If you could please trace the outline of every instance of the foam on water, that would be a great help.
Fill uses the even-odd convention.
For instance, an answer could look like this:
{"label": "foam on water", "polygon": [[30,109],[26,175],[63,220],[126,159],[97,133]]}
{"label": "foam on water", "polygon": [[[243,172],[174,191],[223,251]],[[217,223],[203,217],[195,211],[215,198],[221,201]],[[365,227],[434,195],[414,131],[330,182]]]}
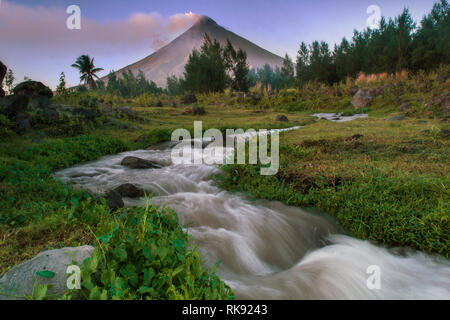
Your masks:
{"label": "foam on water", "polygon": [[[286,206],[278,202],[264,201],[249,201],[244,195],[226,192],[216,186],[210,175],[221,173],[216,165],[174,165],[171,161],[171,149],[163,150],[139,150],[105,157],[99,160],[57,172],[55,176],[63,181],[100,193],[126,183],[132,183],[154,194],[151,203],[158,205],[168,205],[179,213],[180,222],[193,237],[205,261],[205,267],[212,268],[218,260],[222,262],[217,272],[233,289],[238,299],[450,299],[450,264],[447,259],[410,251],[406,253],[378,247],[368,242],[359,240],[343,235],[339,227],[328,217],[322,214],[307,212],[299,208]],[[158,169],[135,170],[121,166],[120,161],[127,156],[133,156],[164,163],[166,167]],[[370,290],[367,285],[367,268],[372,265],[380,266],[381,275],[381,290]],[[124,199],[126,206],[136,206],[145,203],[145,199]]]}

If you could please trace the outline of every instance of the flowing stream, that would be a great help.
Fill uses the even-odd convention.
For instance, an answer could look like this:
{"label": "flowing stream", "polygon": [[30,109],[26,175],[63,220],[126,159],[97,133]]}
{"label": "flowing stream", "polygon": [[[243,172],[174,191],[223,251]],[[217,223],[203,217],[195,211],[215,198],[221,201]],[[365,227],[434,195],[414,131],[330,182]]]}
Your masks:
{"label": "flowing stream", "polygon": [[[344,235],[338,226],[325,214],[308,212],[299,208],[286,206],[278,202],[248,200],[245,195],[232,193],[220,189],[212,179],[211,175],[221,173],[217,165],[174,165],[171,160],[171,150],[168,144],[165,148],[133,151],[104,157],[100,160],[80,165],[58,172],[54,175],[61,180],[100,194],[126,183],[131,183],[155,195],[150,201],[155,205],[168,205],[178,213],[180,222],[194,238],[205,261],[205,267],[212,268],[219,261],[218,275],[232,288],[238,299],[450,299],[450,261],[442,257],[433,256],[407,250],[390,250]],[[120,165],[122,158],[132,156],[163,163],[165,167],[158,169],[130,169]],[[145,203],[145,198],[135,199],[124,198],[125,206],[137,206]],[[367,283],[374,284],[373,280],[378,274],[381,287],[375,288]],[[378,267],[379,273],[371,273],[370,266]],[[226,154],[234,150],[225,149]]]}

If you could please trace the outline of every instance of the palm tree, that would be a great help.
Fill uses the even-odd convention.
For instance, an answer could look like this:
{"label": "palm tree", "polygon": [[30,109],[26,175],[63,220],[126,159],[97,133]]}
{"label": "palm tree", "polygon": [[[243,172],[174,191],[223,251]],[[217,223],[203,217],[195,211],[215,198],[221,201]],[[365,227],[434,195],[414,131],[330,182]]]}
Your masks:
{"label": "palm tree", "polygon": [[90,59],[89,55],[80,55],[82,56],[78,57],[75,64],[72,64],[72,67],[77,68],[81,74],[80,81],[80,82],[84,82],[85,85],[90,85],[90,86],[92,90],[96,90],[97,86],[94,78],[100,79],[99,78],[96,74],[98,72],[103,70],[105,69],[99,68],[95,68],[94,63],[94,58]]}

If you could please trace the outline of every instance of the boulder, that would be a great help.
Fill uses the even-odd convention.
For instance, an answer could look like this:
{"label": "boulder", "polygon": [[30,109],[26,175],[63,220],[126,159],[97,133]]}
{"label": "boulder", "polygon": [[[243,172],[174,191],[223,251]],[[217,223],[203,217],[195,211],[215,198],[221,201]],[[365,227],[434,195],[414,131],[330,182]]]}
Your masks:
{"label": "boulder", "polygon": [[45,96],[49,98],[53,97],[53,93],[50,88],[46,86],[40,82],[34,81],[26,81],[17,85],[13,90],[14,95],[18,95],[21,94],[29,96]]}
{"label": "boulder", "polygon": [[4,97],[5,96],[5,92],[2,88],[2,84],[7,72],[7,68],[0,60],[0,97]]}
{"label": "boulder", "polygon": [[288,118],[284,115],[278,115],[277,117],[277,121],[283,122],[287,122],[289,121]]}
{"label": "boulder", "polygon": [[185,95],[181,100],[183,104],[192,104],[197,103],[198,99],[197,98],[194,94],[188,94],[190,95]]}
{"label": "boulder", "polygon": [[115,192],[119,193],[122,197],[135,198],[140,198],[145,196],[145,192],[134,185],[130,183],[126,183],[114,189]]}
{"label": "boulder", "polygon": [[11,118],[15,117],[16,115],[24,112],[27,110],[29,99],[29,97],[25,95],[11,95],[1,98],[0,99],[0,105],[2,108],[2,113]]}
{"label": "boulder", "polygon": [[45,96],[34,96],[32,98],[31,96],[28,106],[29,110],[42,109],[49,107],[51,103],[49,97]]}
{"label": "boulder", "polygon": [[129,156],[130,157],[126,157],[122,160],[121,165],[124,166],[134,169],[158,169],[163,167],[162,165],[149,160],[147,160],[135,157]]}
{"label": "boulder", "polygon": [[115,211],[121,208],[124,208],[125,205],[122,199],[122,198],[121,194],[114,190],[109,190],[111,191],[106,192],[103,196],[106,200],[107,205],[111,208],[111,210]]}
{"label": "boulder", "polygon": [[355,109],[359,109],[368,107],[371,103],[373,99],[373,97],[363,90],[359,90],[353,97],[351,101],[351,103]]}
{"label": "boulder", "polygon": [[[68,275],[67,268],[72,265],[81,266],[84,260],[92,256],[94,249],[91,245],[73,248],[65,248],[47,251],[42,252],[32,259],[17,266],[8,271],[0,281],[0,300],[25,300],[25,296],[31,296],[38,285],[51,285],[46,294],[50,297],[58,298],[68,291],[67,282]],[[46,277],[36,274],[43,271],[47,271],[50,275]]]}

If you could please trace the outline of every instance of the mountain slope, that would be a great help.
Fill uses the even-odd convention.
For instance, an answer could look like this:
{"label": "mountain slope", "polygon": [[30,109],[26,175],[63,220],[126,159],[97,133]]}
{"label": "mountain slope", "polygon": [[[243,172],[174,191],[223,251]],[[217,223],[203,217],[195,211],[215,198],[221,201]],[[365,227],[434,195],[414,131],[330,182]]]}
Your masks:
{"label": "mountain slope", "polygon": [[[143,71],[147,79],[155,82],[158,86],[165,87],[167,76],[171,75],[182,76],[184,71],[184,67],[188,60],[190,54],[194,48],[200,48],[205,32],[211,37],[217,39],[222,45],[226,44],[228,38],[235,48],[241,48],[247,52],[249,65],[253,68],[258,68],[268,64],[272,66],[281,66],[283,62],[282,58],[229,31],[218,25],[215,21],[208,17],[204,16],[200,16],[197,22],[188,30],[170,43],[149,56],[116,72],[119,75],[126,71],[131,70],[136,76],[140,69]],[[101,80],[107,80],[106,76]]]}

